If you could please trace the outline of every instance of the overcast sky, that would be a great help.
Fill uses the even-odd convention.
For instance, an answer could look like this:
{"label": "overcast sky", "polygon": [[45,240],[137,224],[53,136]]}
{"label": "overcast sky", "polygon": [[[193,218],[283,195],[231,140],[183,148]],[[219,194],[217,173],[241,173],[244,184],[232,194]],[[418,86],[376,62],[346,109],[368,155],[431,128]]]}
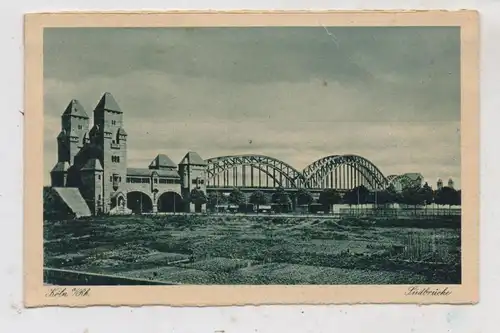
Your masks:
{"label": "overcast sky", "polygon": [[318,158],[334,154],[357,154],[369,159],[386,175],[420,171],[434,188],[438,176],[446,181],[451,176],[460,187],[460,38],[458,28],[402,27],[378,28],[308,27],[304,28],[185,28],[140,29],[80,28],[46,29],[44,36],[44,153],[45,183],[50,183],[49,173],[56,161],[56,137],[60,129],[60,116],[71,99],[78,98],[90,116],[101,95],[108,90],[113,95],[124,112],[125,129],[128,133],[128,167],[145,167],[161,151],[178,163],[187,151],[194,150],[204,158],[243,153],[263,154],[281,159],[300,170]]}

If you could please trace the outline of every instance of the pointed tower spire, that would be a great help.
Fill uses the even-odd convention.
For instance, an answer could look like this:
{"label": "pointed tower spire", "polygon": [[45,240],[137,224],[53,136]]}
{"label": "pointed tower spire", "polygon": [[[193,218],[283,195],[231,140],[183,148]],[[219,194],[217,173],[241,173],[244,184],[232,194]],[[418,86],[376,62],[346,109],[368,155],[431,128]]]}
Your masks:
{"label": "pointed tower spire", "polygon": [[103,178],[102,189],[102,195],[103,199],[102,203],[104,212],[109,212],[112,206],[111,195],[126,182],[127,174],[127,135],[124,129],[123,118],[123,113],[111,93],[105,92],[101,97],[94,110],[94,127],[90,133],[91,141],[101,148],[101,154],[99,157],[103,171]]}
{"label": "pointed tower spire", "polygon": [[72,99],[66,108],[63,114],[63,116],[72,116],[79,117],[87,119],[89,118],[86,112],[81,104],[78,100],[74,99]]}
{"label": "pointed tower spire", "polygon": [[79,101],[75,99],[72,99],[67,106],[61,117],[61,131],[57,138],[58,146],[58,161],[63,162],[67,162],[72,166],[74,162],[74,158],[80,149],[84,146],[85,142],[84,138],[89,129],[89,118],[83,107]]}
{"label": "pointed tower spire", "polygon": [[110,92],[105,92],[98,103],[96,107],[96,110],[102,110],[115,112],[122,113],[122,112],[115,99]]}
{"label": "pointed tower spire", "polygon": [[149,164],[149,169],[175,169],[178,167],[177,166],[167,155],[163,154],[158,154],[153,161]]}
{"label": "pointed tower spire", "polygon": [[201,158],[199,154],[195,152],[191,151],[184,156],[184,157],[179,164],[180,165],[195,165],[206,166],[207,164],[207,162]]}

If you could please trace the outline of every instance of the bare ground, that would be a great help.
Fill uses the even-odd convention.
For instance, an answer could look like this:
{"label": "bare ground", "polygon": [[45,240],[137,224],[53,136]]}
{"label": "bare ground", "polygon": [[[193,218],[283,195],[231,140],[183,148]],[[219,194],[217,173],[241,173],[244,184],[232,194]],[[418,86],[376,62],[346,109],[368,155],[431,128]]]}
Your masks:
{"label": "bare ground", "polygon": [[439,220],[411,222],[400,221],[351,219],[317,219],[313,217],[231,216],[179,216],[100,217],[86,220],[44,221],[44,259],[45,267],[66,269],[188,284],[381,284],[460,283],[460,221]]}

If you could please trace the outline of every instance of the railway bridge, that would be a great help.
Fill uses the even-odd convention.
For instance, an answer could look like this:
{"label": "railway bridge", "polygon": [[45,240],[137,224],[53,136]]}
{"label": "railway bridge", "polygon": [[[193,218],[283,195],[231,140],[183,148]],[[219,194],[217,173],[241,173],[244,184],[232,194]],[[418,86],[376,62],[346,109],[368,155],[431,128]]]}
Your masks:
{"label": "railway bridge", "polygon": [[252,191],[256,189],[264,191],[270,191],[279,187],[292,191],[303,188],[311,192],[319,192],[326,188],[334,189],[343,192],[362,185],[371,190],[383,190],[389,185],[389,181],[379,169],[366,158],[355,155],[332,155],[321,158],[315,161],[302,170],[298,170],[285,162],[270,156],[245,154],[210,158],[206,160],[207,166],[206,172],[207,190],[227,191],[236,187],[246,191]]}

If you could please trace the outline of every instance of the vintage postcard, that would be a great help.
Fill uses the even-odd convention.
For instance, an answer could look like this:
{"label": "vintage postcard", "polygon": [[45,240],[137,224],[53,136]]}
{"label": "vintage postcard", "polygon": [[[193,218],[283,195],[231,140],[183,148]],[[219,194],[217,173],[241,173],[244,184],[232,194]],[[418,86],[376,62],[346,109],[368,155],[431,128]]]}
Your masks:
{"label": "vintage postcard", "polygon": [[25,21],[25,296],[26,306],[149,305],[197,306],[261,304],[398,303],[473,303],[478,301],[479,143],[478,15],[475,11],[395,12],[239,12],[89,13],[27,14]]}

